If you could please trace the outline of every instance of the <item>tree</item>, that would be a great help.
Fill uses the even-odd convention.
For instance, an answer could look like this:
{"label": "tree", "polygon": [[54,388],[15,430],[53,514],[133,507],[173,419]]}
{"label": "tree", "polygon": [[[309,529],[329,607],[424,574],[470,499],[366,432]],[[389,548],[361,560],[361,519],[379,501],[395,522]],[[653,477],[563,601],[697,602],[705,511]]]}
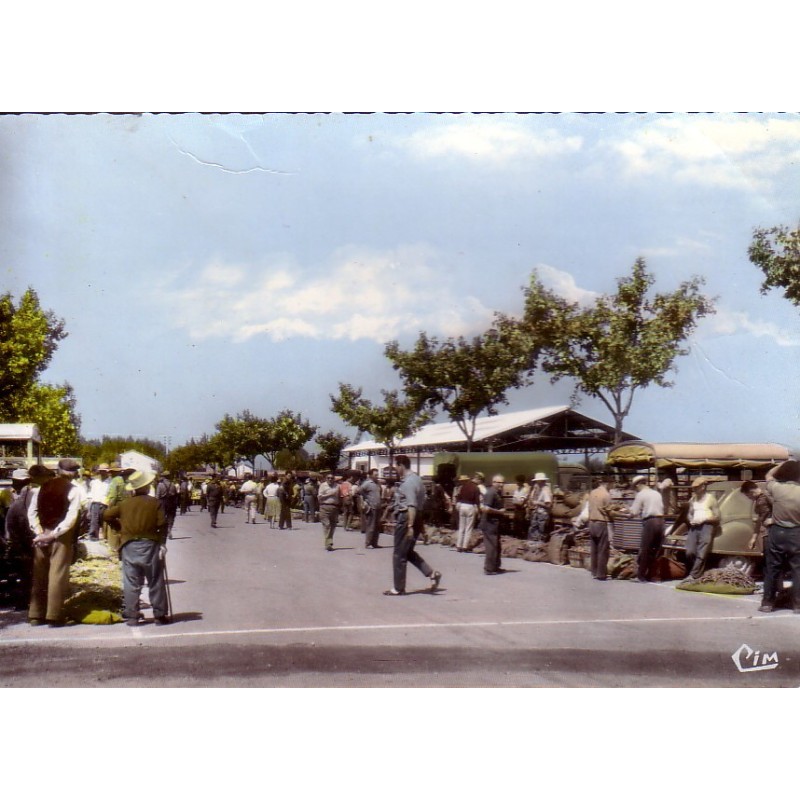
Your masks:
{"label": "tree", "polygon": [[319,446],[321,452],[316,457],[314,461],[315,466],[320,470],[334,470],[338,467],[343,449],[348,445],[350,441],[348,437],[329,429],[327,432],[317,434],[314,439],[315,443]]}
{"label": "tree", "polygon": [[787,226],[778,226],[767,229],[761,228],[754,229],[753,239],[748,249],[749,260],[761,269],[765,277],[761,287],[762,294],[773,288],[780,288],[784,290],[784,297],[795,305],[800,305],[800,227],[792,231]]}
{"label": "tree", "polygon": [[7,421],[22,421],[18,404],[25,402],[26,396],[50,362],[59,342],[67,336],[63,320],[56,317],[52,311],[45,311],[40,306],[38,296],[32,288],[28,288],[21,298],[19,305],[15,305],[10,292],[0,296],[0,393],[0,419]]}
{"label": "tree", "polygon": [[238,461],[245,460],[254,470],[256,456],[264,454],[269,447],[269,438],[271,434],[269,421],[258,417],[246,409],[233,417],[229,413],[215,426],[218,432],[213,439],[216,456],[224,461],[230,461],[222,466],[234,466]]}
{"label": "tree", "polygon": [[389,452],[390,466],[393,461],[393,454],[398,440],[410,435],[429,420],[429,416],[414,402],[406,398],[402,400],[398,391],[381,390],[384,400],[383,406],[362,398],[363,390],[346,383],[340,383],[338,396],[331,395],[332,410],[340,416],[344,422],[356,428],[360,431],[370,433],[375,440],[385,445]]}
{"label": "tree", "polygon": [[471,451],[477,419],[481,414],[496,415],[498,404],[508,404],[507,393],[510,388],[518,388],[530,382],[529,377],[533,370],[531,344],[536,338],[527,337],[523,329],[498,316],[496,327],[469,340],[462,337],[440,340],[421,332],[412,351],[402,351],[395,340],[385,346],[385,354],[401,377],[406,395],[412,403],[433,413],[440,408],[456,424],[467,440],[467,450]]}
{"label": "tree", "polygon": [[102,463],[111,463],[117,460],[120,454],[128,450],[136,450],[164,464],[166,454],[165,447],[161,442],[145,438],[125,437],[115,437],[103,436],[101,440],[96,439],[82,441],[80,447],[80,454],[86,464],[90,466]]}
{"label": "tree", "polygon": [[268,421],[265,436],[262,442],[263,449],[262,453],[276,469],[276,460],[278,452],[286,450],[293,452],[297,451],[305,445],[316,433],[318,426],[311,425],[308,419],[303,419],[300,413],[294,413],[288,409],[284,409]]}
{"label": "tree", "polygon": [[72,386],[67,383],[60,385],[33,383],[15,402],[18,420],[36,423],[47,455],[52,456],[77,456],[82,448],[79,437],[80,417],[75,410],[76,402]]}
{"label": "tree", "polygon": [[214,463],[210,457],[208,436],[204,436],[199,443],[192,439],[185,444],[172,449],[164,460],[165,469],[169,470],[174,474],[185,472],[202,471],[208,463]]}
{"label": "tree", "polygon": [[702,278],[695,277],[681,284],[676,291],[648,296],[655,279],[647,270],[644,259],[636,259],[630,276],[617,280],[617,291],[613,296],[601,295],[588,309],[567,301],[544,289],[534,271],[527,291],[522,326],[541,331],[542,320],[546,319],[550,328],[549,340],[543,351],[542,367],[554,381],[566,377],[576,380],[575,395],[581,392],[601,400],[614,418],[616,445],[621,439],[623,422],[630,411],[635,393],[653,384],[663,387],[673,386],[665,375],[675,368],[675,360],[689,352],[684,343],[702,317],[714,313],[713,300],[701,294]]}

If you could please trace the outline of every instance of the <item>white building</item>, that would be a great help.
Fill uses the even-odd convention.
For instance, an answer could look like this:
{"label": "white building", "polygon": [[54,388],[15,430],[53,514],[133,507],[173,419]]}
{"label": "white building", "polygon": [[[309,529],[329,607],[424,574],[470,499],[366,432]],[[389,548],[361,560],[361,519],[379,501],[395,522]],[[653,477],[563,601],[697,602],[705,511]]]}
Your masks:
{"label": "white building", "polygon": [[119,458],[120,466],[124,469],[132,468],[141,471],[148,471],[157,473],[161,471],[161,465],[159,461],[139,452],[134,450],[130,450],[120,454]]}

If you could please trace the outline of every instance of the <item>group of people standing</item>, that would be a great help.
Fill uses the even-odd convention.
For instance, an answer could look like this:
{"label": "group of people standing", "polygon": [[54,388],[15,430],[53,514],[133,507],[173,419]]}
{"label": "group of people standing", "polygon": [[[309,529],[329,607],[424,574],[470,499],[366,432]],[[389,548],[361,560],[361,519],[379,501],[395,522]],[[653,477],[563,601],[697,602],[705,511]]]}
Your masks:
{"label": "group of people standing", "polygon": [[65,625],[64,605],[69,593],[69,570],[75,559],[75,546],[85,524],[89,540],[104,538],[121,563],[123,590],[123,616],[129,624],[140,624],[139,599],[142,587],[147,582],[156,625],[170,622],[163,571],[169,525],[161,503],[152,487],[156,474],[102,464],[92,473],[82,475],[79,462],[63,457],[54,471],[38,464],[14,472],[12,476],[13,500],[6,515],[5,534],[20,577],[17,608],[28,608],[28,622],[33,626],[48,624],[51,628]]}

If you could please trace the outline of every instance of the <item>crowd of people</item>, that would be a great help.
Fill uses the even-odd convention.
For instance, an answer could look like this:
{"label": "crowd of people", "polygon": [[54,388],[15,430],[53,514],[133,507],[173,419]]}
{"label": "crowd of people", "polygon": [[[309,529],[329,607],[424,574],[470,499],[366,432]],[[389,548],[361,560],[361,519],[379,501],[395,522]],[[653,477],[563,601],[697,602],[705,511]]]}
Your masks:
{"label": "crowd of people", "polygon": [[[201,478],[121,468],[118,464],[100,464],[93,471],[82,470],[74,459],[61,459],[55,472],[40,465],[14,471],[10,493],[4,498],[6,559],[14,563],[19,577],[15,606],[27,609],[30,625],[65,625],[64,608],[77,539],[104,540],[120,558],[123,581],[123,616],[130,626],[140,623],[140,590],[147,583],[156,624],[171,622],[164,573],[166,548],[177,514],[186,514],[196,502],[207,514],[212,528],[227,505],[245,508],[246,524],[256,524],[260,518],[272,528],[292,530],[293,511],[322,526],[324,549],[332,551],[336,527],[363,532],[367,549],[380,548],[379,535],[388,527],[394,535],[392,586],[383,593],[391,597],[405,594],[407,564],[417,567],[435,592],[442,578],[414,549],[427,524],[451,526],[455,532],[453,550],[467,552],[476,528],[483,534],[485,575],[501,575],[500,526],[510,506],[512,528],[518,537],[545,544],[556,521],[589,531],[592,577],[602,581],[608,578],[609,523],[618,518],[642,519],[637,580],[646,583],[663,544],[667,486],[651,486],[647,475],[636,475],[629,488],[636,494],[631,504],[623,504],[612,474],[596,476],[588,495],[552,487],[546,474],[518,475],[511,491],[503,475],[461,475],[449,491],[439,480],[425,481],[413,471],[407,455],[395,458],[395,477],[383,480],[377,469],[320,476],[271,472],[259,477],[249,474],[241,480],[212,475]],[[753,501],[755,532],[748,546],[763,549],[765,562],[763,613],[774,610],[781,575],[787,571],[792,579],[792,607],[800,614],[800,464],[791,460],[769,471],[763,490],[754,481],[745,481],[739,490]],[[691,482],[691,497],[675,524],[686,526],[686,555],[689,577],[698,578],[705,570],[720,512],[707,478],[700,477]]]}

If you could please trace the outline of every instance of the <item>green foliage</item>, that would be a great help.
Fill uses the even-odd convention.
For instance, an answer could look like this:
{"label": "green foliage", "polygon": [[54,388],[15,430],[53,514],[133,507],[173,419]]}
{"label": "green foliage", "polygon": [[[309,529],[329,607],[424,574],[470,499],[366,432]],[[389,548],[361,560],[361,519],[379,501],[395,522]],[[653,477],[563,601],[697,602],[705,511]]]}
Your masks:
{"label": "green foliage", "polygon": [[198,443],[193,438],[186,444],[173,448],[165,458],[164,463],[165,468],[175,475],[181,472],[200,471],[204,469],[207,464],[216,464],[220,463],[215,457],[208,437],[204,435]]}
{"label": "green foliage", "polygon": [[507,390],[527,385],[533,368],[531,340],[523,329],[498,316],[496,327],[470,340],[460,337],[441,340],[421,332],[412,350],[402,351],[395,340],[385,346],[385,354],[401,377],[406,395],[413,406],[435,413],[439,409],[445,412],[464,434],[470,450],[478,416],[484,412],[496,416],[498,404],[507,404]]}
{"label": "green foliage", "polygon": [[548,330],[542,352],[542,366],[554,381],[566,377],[576,381],[576,391],[601,399],[615,420],[615,442],[619,441],[623,422],[630,410],[635,393],[653,384],[663,387],[672,386],[666,375],[674,369],[675,359],[688,353],[684,343],[702,317],[714,313],[713,301],[699,292],[704,280],[698,278],[682,283],[676,291],[648,296],[654,280],[642,259],[637,259],[630,275],[618,280],[616,293],[611,296],[601,295],[591,307],[584,308],[544,290],[534,272],[526,295],[526,306],[522,325],[528,327],[530,337],[545,326]]}
{"label": "green foliage", "polygon": [[318,433],[314,439],[315,443],[319,446],[321,452],[317,455],[313,461],[313,468],[320,470],[335,470],[340,463],[342,451],[350,442],[349,438],[332,430],[322,433]]}
{"label": "green foliage", "polygon": [[381,406],[362,398],[363,390],[346,383],[340,383],[338,396],[331,395],[332,410],[340,416],[345,423],[362,431],[370,433],[378,442],[385,444],[391,453],[398,440],[411,434],[429,420],[429,416],[419,408],[417,403],[406,398],[402,400],[398,391],[381,390],[384,400]]}
{"label": "green foliage", "polygon": [[64,321],[56,317],[52,311],[45,311],[40,306],[38,296],[32,288],[28,288],[16,306],[10,293],[0,295],[0,397],[0,419],[7,421],[22,421],[17,404],[23,400],[40,375],[49,364],[59,342],[67,336],[64,327]]}
{"label": "green foliage", "polygon": [[796,305],[800,305],[800,228],[792,230],[785,226],[778,226],[767,229],[755,228],[752,242],[748,249],[748,255],[751,262],[762,270],[765,277],[760,292],[764,293],[773,288],[780,288],[784,290],[784,297]]}
{"label": "green foliage", "polygon": [[36,424],[43,442],[46,455],[53,456],[79,456],[82,448],[79,438],[80,418],[75,409],[76,402],[73,389],[68,383],[56,385],[33,383],[27,390],[19,395],[16,402],[17,414],[20,421],[28,421]]}
{"label": "green foliage", "polygon": [[164,464],[165,458],[165,446],[160,442],[144,438],[104,436],[100,439],[85,440],[81,442],[79,454],[88,468],[103,463],[111,463],[117,460],[121,453],[131,450],[136,450]]}

